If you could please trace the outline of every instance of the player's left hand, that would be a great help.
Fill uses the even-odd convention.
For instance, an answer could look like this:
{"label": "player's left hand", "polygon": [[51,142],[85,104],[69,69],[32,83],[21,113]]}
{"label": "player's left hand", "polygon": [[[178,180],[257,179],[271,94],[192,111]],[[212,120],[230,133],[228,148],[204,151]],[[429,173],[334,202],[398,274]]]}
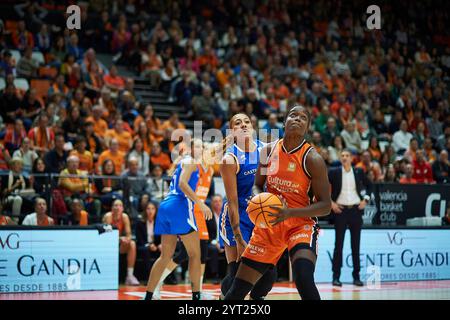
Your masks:
{"label": "player's left hand", "polygon": [[272,226],[274,226],[287,219],[291,217],[286,201],[284,198],[279,196],[280,199],[283,205],[282,207],[278,206],[270,206],[270,208],[274,211],[276,212],[272,213],[269,213],[268,216],[272,218],[273,218],[270,222]]}
{"label": "player's left hand", "polygon": [[213,215],[211,210],[204,202],[200,202],[199,207],[200,205],[200,208],[203,213],[206,220],[211,220]]}

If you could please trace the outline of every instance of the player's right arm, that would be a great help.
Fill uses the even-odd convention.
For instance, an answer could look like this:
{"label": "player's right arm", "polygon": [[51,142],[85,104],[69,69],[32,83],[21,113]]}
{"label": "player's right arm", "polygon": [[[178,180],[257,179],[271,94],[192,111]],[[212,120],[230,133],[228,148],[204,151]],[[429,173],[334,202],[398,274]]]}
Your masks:
{"label": "player's right arm", "polygon": [[206,219],[209,220],[212,218],[212,213],[208,206],[202,201],[198,197],[195,192],[189,185],[189,181],[192,174],[197,168],[197,165],[193,163],[183,163],[180,177],[179,182],[179,186],[182,192],[191,200],[196,204],[198,204],[201,210],[204,214]]}
{"label": "player's right arm", "polygon": [[228,154],[224,156],[220,165],[220,171],[223,181],[227,198],[228,206],[228,212],[230,221],[235,239],[238,246],[238,258],[243,252],[247,244],[245,242],[242,237],[242,234],[240,229],[239,206],[238,201],[237,184],[236,175],[238,167],[236,162],[233,156]]}

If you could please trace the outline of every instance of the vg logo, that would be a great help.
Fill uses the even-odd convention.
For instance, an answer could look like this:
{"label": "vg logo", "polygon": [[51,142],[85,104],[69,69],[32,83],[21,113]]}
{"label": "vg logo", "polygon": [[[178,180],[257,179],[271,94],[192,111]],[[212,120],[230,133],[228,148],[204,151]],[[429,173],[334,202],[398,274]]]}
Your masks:
{"label": "vg logo", "polygon": [[12,234],[8,234],[6,237],[0,236],[0,249],[4,250],[7,249],[11,250],[15,250],[19,249],[19,234],[17,233],[10,233]]}
{"label": "vg logo", "polygon": [[399,246],[401,246],[403,243],[404,238],[402,234],[402,232],[393,232],[395,233],[388,232],[387,235],[388,235],[388,239],[391,245],[393,244]]}

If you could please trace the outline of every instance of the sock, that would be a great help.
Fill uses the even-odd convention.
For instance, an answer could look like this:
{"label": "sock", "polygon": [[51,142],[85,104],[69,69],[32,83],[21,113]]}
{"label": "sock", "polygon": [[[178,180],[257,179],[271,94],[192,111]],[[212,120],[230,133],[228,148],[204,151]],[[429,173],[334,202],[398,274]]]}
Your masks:
{"label": "sock", "polygon": [[277,269],[275,268],[269,268],[263,275],[255,284],[251,292],[250,291],[250,296],[252,300],[264,300],[267,295],[270,291],[272,289],[273,285],[277,278]]}
{"label": "sock", "polygon": [[134,270],[134,268],[127,268],[127,274],[129,277],[133,276]]}
{"label": "sock", "polygon": [[202,291],[203,290],[202,285],[203,287],[203,282],[204,276],[201,276],[200,281],[200,291]]}
{"label": "sock", "polygon": [[192,300],[200,300],[200,292],[192,292]]}
{"label": "sock", "polygon": [[164,280],[171,274],[172,270],[165,268],[159,282],[156,287],[154,291],[159,293],[163,284],[164,284]]}
{"label": "sock", "polygon": [[231,286],[235,276],[236,275],[239,264],[236,262],[232,262],[228,264],[228,271],[227,275],[224,278],[221,283],[221,292],[223,296],[225,296]]}
{"label": "sock", "polygon": [[153,294],[153,292],[151,292],[147,291],[145,296],[144,300],[152,300]]}
{"label": "sock", "polygon": [[307,259],[299,258],[293,262],[293,270],[295,283],[302,300],[320,300],[320,295],[314,281],[314,272],[315,266],[313,262]]}
{"label": "sock", "polygon": [[251,290],[253,286],[251,283],[246,281],[239,278],[235,278],[230,289],[228,291],[226,295],[224,300],[244,300],[246,296]]}

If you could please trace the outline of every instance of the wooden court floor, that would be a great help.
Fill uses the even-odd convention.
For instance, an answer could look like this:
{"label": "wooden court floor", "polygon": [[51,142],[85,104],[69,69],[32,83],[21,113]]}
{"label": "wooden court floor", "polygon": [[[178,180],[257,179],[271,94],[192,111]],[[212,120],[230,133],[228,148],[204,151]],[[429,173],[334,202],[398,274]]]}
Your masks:
{"label": "wooden court floor", "polygon": [[[360,287],[356,287],[351,284],[344,284],[341,288],[334,287],[329,283],[318,284],[318,288],[321,295],[322,299],[327,300],[450,300],[450,280],[442,280],[440,281],[428,281],[398,282],[382,283],[379,288]],[[145,292],[145,288],[143,285],[139,287],[133,287],[121,286],[119,290],[107,291],[96,291],[74,292],[9,294],[0,294],[0,300],[139,300],[143,298]],[[294,284],[284,282],[282,283],[276,283],[267,298],[269,300],[298,300],[300,299]],[[190,286],[182,284],[183,285],[165,285],[162,289],[162,299],[166,299],[187,300],[191,299]],[[220,293],[219,285],[205,284],[204,291],[218,298]]]}

